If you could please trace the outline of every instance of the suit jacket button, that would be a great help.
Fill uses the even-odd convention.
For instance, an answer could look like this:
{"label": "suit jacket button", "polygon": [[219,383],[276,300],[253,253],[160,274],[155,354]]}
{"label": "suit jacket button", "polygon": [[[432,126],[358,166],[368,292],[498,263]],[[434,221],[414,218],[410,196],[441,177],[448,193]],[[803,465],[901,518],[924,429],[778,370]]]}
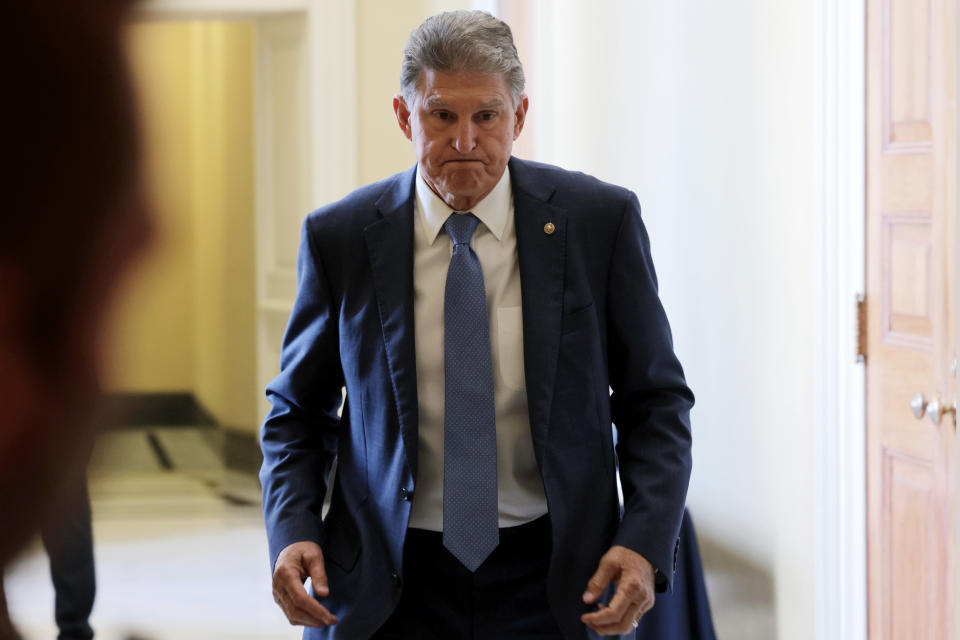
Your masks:
{"label": "suit jacket button", "polygon": [[392,573],[391,576],[395,589],[399,589],[401,585],[401,581],[400,576],[396,573]]}
{"label": "suit jacket button", "polygon": [[403,500],[408,502],[412,500],[412,492],[405,488],[401,488],[401,496]]}

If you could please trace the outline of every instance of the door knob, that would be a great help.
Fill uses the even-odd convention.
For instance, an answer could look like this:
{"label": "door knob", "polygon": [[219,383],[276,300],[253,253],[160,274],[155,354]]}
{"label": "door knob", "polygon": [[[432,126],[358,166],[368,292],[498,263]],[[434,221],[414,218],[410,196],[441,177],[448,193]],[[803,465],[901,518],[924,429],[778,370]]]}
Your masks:
{"label": "door knob", "polygon": [[915,418],[922,419],[927,408],[927,403],[922,392],[916,392],[910,403],[911,410]]}
{"label": "door knob", "polygon": [[927,403],[926,410],[927,415],[935,426],[939,425],[944,415],[951,414],[954,418],[954,423],[956,423],[956,403],[944,403],[938,398]]}

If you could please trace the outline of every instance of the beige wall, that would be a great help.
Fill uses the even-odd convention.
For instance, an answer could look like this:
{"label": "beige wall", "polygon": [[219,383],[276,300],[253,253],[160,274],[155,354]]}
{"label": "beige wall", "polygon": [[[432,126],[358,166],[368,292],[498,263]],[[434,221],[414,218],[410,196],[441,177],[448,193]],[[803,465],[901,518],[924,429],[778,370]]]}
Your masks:
{"label": "beige wall", "polygon": [[190,77],[182,72],[191,62],[191,36],[187,25],[136,25],[131,32],[131,60],[140,98],[146,149],[145,160],[149,186],[155,208],[156,234],[154,246],[142,263],[118,310],[111,373],[106,387],[116,390],[159,391],[192,389],[194,385],[194,262],[191,183],[186,169],[191,164],[191,148],[185,136],[170,133],[189,130],[192,115],[190,102],[182,97],[190,95]]}
{"label": "beige wall", "polygon": [[415,158],[410,142],[405,138],[396,121],[392,107],[392,98],[399,90],[399,80],[403,46],[412,30],[435,12],[463,7],[463,3],[432,0],[397,2],[393,0],[358,0],[356,4],[357,18],[357,85],[359,117],[358,138],[358,184],[365,184],[384,178],[413,166]]}
{"label": "beige wall", "polygon": [[256,431],[257,425],[255,387],[255,332],[253,142],[253,24],[213,22],[192,24],[196,61],[192,68],[195,117],[192,135],[193,142],[194,243],[197,267],[195,288],[196,392],[199,401],[227,427]]}
{"label": "beige wall", "polygon": [[253,69],[254,27],[244,22],[158,23],[135,24],[130,39],[134,73],[140,93],[147,141],[147,170],[157,209],[159,232],[156,245],[120,316],[110,389],[128,391],[193,391],[204,406],[226,427],[256,430],[254,314]]}
{"label": "beige wall", "polygon": [[688,502],[700,534],[762,568],[774,578],[778,640],[815,638],[814,592],[824,576],[815,575],[813,420],[815,328],[809,311],[817,294],[811,230],[813,146],[814,30],[810,5],[786,0],[743,0],[735,3],[526,0],[535,54],[526,70],[533,80],[526,132],[535,139],[533,158],[584,171],[635,190],[640,200],[659,277],[661,296],[671,321],[676,348],[698,402],[693,412],[693,472]]}

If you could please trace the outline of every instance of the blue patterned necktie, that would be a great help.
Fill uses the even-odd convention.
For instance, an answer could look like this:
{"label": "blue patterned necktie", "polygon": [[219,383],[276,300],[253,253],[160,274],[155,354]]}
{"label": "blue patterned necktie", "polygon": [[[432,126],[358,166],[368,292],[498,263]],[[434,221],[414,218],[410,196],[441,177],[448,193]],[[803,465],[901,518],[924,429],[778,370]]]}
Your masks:
{"label": "blue patterned necktie", "polygon": [[474,215],[452,213],[444,226],[454,245],[445,286],[444,324],[445,400],[443,507],[443,544],[468,570],[475,571],[499,543],[496,432],[491,347],[484,281],[480,263],[469,242],[480,221]]}

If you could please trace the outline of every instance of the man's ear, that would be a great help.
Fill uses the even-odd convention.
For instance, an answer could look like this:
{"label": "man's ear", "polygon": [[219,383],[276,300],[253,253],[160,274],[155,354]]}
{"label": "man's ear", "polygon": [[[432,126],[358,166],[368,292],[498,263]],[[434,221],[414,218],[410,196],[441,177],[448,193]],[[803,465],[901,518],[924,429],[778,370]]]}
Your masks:
{"label": "man's ear", "polygon": [[515,112],[514,141],[518,138],[522,130],[525,123],[525,117],[529,107],[529,102],[528,98],[524,93],[521,97],[520,101],[517,106]]}
{"label": "man's ear", "polygon": [[393,106],[399,126],[408,140],[412,139],[412,134],[410,122],[410,111],[403,97],[399,93],[393,97]]}

